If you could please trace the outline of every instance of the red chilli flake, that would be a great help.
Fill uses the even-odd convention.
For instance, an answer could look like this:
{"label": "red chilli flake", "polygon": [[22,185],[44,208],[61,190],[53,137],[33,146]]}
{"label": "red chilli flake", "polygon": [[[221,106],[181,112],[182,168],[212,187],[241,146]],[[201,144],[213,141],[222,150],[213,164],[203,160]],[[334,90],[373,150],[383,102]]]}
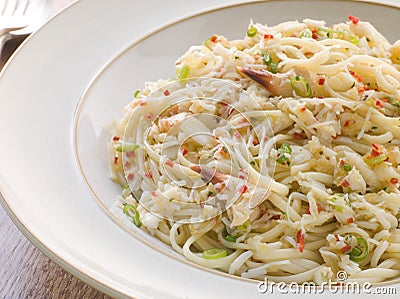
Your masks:
{"label": "red chilli flake", "polygon": [[151,171],[149,171],[145,174],[145,178],[146,177],[150,179],[154,178],[153,177]]}
{"label": "red chilli flake", "polygon": [[118,156],[115,156],[114,159],[114,164],[117,164],[119,159]]}
{"label": "red chilli flake", "polygon": [[249,188],[245,185],[243,185],[240,190],[240,194],[241,194],[245,193],[248,189]]}
{"label": "red chilli flake", "polygon": [[373,144],[371,145],[373,150],[374,150],[379,152],[380,151],[380,147],[379,144],[375,143],[371,143]]}
{"label": "red chilli flake", "polygon": [[354,218],[350,217],[348,218],[347,218],[346,222],[349,224],[354,223]]}
{"label": "red chilli flake", "polygon": [[[317,209],[319,214],[323,209],[321,205],[317,204]],[[310,210],[310,206],[308,206],[306,210],[306,214],[311,214]]]}
{"label": "red chilli flake", "polygon": [[353,71],[351,70],[349,71],[352,76],[359,82],[361,82],[364,80]]}
{"label": "red chilli flake", "polygon": [[352,21],[352,23],[356,25],[357,23],[358,25],[359,19],[360,18],[351,15],[347,18],[351,21]]}
{"label": "red chilli flake", "polygon": [[264,39],[274,39],[274,36],[270,34],[264,34]]}
{"label": "red chilli flake", "polygon": [[306,107],[302,107],[300,110],[300,112],[305,112],[306,111]]}
{"label": "red chilli flake", "polygon": [[348,126],[353,124],[356,122],[353,120],[346,120],[344,124],[344,127],[348,127]]}
{"label": "red chilli flake", "polygon": [[350,184],[349,183],[347,180],[343,180],[341,185],[346,188],[349,187]]}
{"label": "red chilli flake", "polygon": [[134,179],[135,175],[133,173],[129,173],[127,177],[127,179],[131,181],[132,180]]}
{"label": "red chilli flake", "polygon": [[140,101],[140,106],[146,106],[147,104],[148,103],[144,101]]}
{"label": "red chilli flake", "polygon": [[213,42],[216,42],[217,41],[217,37],[218,36],[214,35],[209,39]]}
{"label": "red chilli flake", "polygon": [[170,94],[169,90],[165,90],[164,93],[165,96],[169,96]]}
{"label": "red chilli flake", "polygon": [[381,153],[380,152],[373,149],[371,152],[371,157],[378,157]]}
{"label": "red chilli flake", "polygon": [[393,178],[389,181],[393,184],[397,184],[398,183],[398,179],[397,178]]}
{"label": "red chilli flake", "polygon": [[336,140],[338,137],[336,134],[335,136],[331,136],[332,138],[332,139]]}
{"label": "red chilli flake", "polygon": [[204,203],[205,202],[201,201],[199,203],[200,208],[203,209],[204,207]]}
{"label": "red chilli flake", "polygon": [[186,155],[188,152],[189,151],[185,148],[182,148],[181,153],[182,151],[182,155]]}
{"label": "red chilli flake", "polygon": [[238,178],[241,179],[245,179],[245,176],[243,175],[239,175]]}
{"label": "red chilli flake", "polygon": [[166,164],[166,165],[171,167],[172,169],[174,166],[174,162],[168,159],[167,160],[165,164]]}
{"label": "red chilli flake", "polygon": [[318,38],[317,30],[312,30],[312,38],[317,40]]}
{"label": "red chilli flake", "polygon": [[159,195],[156,193],[158,192],[154,191],[150,194],[155,197]]}
{"label": "red chilli flake", "polygon": [[340,164],[342,167],[345,163],[345,161],[343,160],[342,161],[341,159]]}
{"label": "red chilli flake", "polygon": [[324,85],[325,81],[325,78],[319,78],[318,84],[320,85]]}
{"label": "red chilli flake", "polygon": [[345,246],[341,249],[343,253],[345,253],[351,250],[352,250],[352,246],[348,245]]}
{"label": "red chilli flake", "polygon": [[375,103],[375,105],[379,107],[384,108],[384,107],[381,102],[382,101],[377,100]]}
{"label": "red chilli flake", "polygon": [[259,140],[256,138],[254,138],[252,142],[253,145],[255,146],[259,144]]}
{"label": "red chilli flake", "polygon": [[300,133],[295,132],[293,135],[293,138],[297,140],[299,140],[304,139],[304,136]]}
{"label": "red chilli flake", "polygon": [[120,139],[120,137],[119,136],[115,136],[111,139],[114,141],[119,141]]}
{"label": "red chilli flake", "polygon": [[339,242],[339,236],[336,234],[334,234],[334,236],[337,242],[338,240]]}
{"label": "red chilli flake", "polygon": [[129,151],[131,152],[127,152],[126,155],[127,158],[131,158],[135,157],[135,152],[133,151]]}
{"label": "red chilli flake", "polygon": [[303,235],[301,230],[298,230],[296,237],[296,247],[299,252],[303,252],[304,250],[305,242],[304,237],[304,233]]}

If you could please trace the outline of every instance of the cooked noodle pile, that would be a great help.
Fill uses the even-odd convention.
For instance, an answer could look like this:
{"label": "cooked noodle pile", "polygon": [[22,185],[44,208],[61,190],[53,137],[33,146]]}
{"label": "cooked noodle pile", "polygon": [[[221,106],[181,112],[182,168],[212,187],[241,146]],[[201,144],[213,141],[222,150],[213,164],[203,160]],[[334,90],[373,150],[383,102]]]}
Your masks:
{"label": "cooked noodle pile", "polygon": [[177,252],[197,264],[247,278],[285,282],[313,281],[320,284],[330,279],[335,280],[338,270],[346,271],[350,280],[376,282],[400,276],[399,182],[400,172],[400,43],[391,44],[369,23],[350,17],[348,22],[329,27],[322,21],[308,20],[283,23],[273,27],[252,23],[243,39],[230,41],[216,34],[199,46],[192,47],[176,62],[177,80],[149,83],[135,94],[134,101],[125,108],[124,117],[112,123],[113,137],[109,144],[110,176],[122,185],[122,194],[118,199],[118,204],[133,223],[170,245]]}

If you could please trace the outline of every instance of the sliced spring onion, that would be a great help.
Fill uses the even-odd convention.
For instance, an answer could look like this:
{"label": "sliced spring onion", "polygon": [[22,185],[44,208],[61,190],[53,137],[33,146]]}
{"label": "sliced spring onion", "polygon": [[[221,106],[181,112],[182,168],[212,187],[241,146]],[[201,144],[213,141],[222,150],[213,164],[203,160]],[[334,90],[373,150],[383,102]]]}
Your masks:
{"label": "sliced spring onion", "polygon": [[131,152],[137,150],[140,146],[137,144],[122,144],[120,145],[115,149],[119,152]]}
{"label": "sliced spring onion", "polygon": [[140,90],[138,90],[140,89],[136,90],[134,94],[134,98],[137,98],[138,94],[139,96]]}
{"label": "sliced spring onion", "polygon": [[386,97],[391,105],[396,106],[394,107],[400,108],[400,101],[395,100],[393,97]]}
{"label": "sliced spring onion", "polygon": [[357,245],[354,247],[353,248],[349,254],[351,260],[356,262],[360,262],[364,260],[367,257],[368,253],[368,245],[367,241],[363,238],[357,238]]}
{"label": "sliced spring onion", "polygon": [[346,171],[351,171],[352,167],[350,164],[346,163],[343,165],[343,169]]}
{"label": "sliced spring onion", "polygon": [[204,46],[205,46],[211,50],[212,49],[213,43],[211,39],[213,37],[208,38],[204,43],[203,42]]}
{"label": "sliced spring onion", "polygon": [[328,32],[329,33],[331,30],[329,28],[323,27],[319,27],[317,30],[317,34],[321,36],[326,36]]}
{"label": "sliced spring onion", "polygon": [[311,38],[312,36],[312,31],[310,29],[306,28],[307,29],[302,30],[300,33],[299,37],[302,38]]}
{"label": "sliced spring onion", "polygon": [[359,40],[358,36],[354,35],[349,35],[349,40],[352,44],[357,45],[359,44]]}
{"label": "sliced spring onion", "polygon": [[250,220],[247,220],[246,222],[241,225],[237,226],[237,229],[241,231],[243,231],[247,230],[250,224],[251,224]]}
{"label": "sliced spring onion", "polygon": [[254,27],[252,26],[248,29],[247,34],[247,36],[250,37],[252,37],[256,35],[257,31],[258,30]]}
{"label": "sliced spring onion", "polygon": [[140,220],[140,216],[135,206],[128,204],[124,204],[123,211],[131,220],[139,229],[142,225],[142,224]]}
{"label": "sliced spring onion", "polygon": [[313,92],[312,91],[311,87],[307,80],[303,77],[299,76],[296,76],[292,78],[290,82],[293,89],[298,96],[305,97],[311,97]]}
{"label": "sliced spring onion", "polygon": [[222,258],[227,256],[228,254],[227,250],[215,248],[213,248],[203,251],[203,256],[206,260],[207,259],[213,260]]}
{"label": "sliced spring onion", "polygon": [[226,230],[224,230],[222,234],[223,237],[226,241],[231,242],[236,242],[237,237],[236,239],[236,237],[229,234],[228,234]]}
{"label": "sliced spring onion", "polygon": [[271,63],[269,67],[269,71],[274,74],[278,73],[277,72],[278,64],[277,62],[271,62]]}
{"label": "sliced spring onion", "polygon": [[292,150],[289,144],[285,143],[283,143],[279,149],[278,151],[284,153],[291,154],[292,152]]}
{"label": "sliced spring onion", "polygon": [[277,162],[281,164],[282,164],[288,160],[288,157],[284,154],[289,154],[289,156],[292,152],[292,150],[289,144],[283,143],[278,150],[279,153],[277,158],[276,159]]}
{"label": "sliced spring onion", "polygon": [[270,54],[268,53],[263,53],[262,56],[263,54],[263,59],[264,63],[268,66],[270,66],[272,62],[272,58]]}
{"label": "sliced spring onion", "polygon": [[388,157],[384,154],[381,154],[381,155],[374,157],[368,157],[364,158],[364,161],[370,166],[372,166],[380,164],[384,162],[387,158]]}
{"label": "sliced spring onion", "polygon": [[188,65],[184,64],[179,68],[179,69],[177,73],[177,80],[180,81],[184,81],[189,77],[190,73],[190,67]]}
{"label": "sliced spring onion", "polygon": [[278,163],[282,164],[289,159],[284,155],[285,154],[280,153],[276,160]]}

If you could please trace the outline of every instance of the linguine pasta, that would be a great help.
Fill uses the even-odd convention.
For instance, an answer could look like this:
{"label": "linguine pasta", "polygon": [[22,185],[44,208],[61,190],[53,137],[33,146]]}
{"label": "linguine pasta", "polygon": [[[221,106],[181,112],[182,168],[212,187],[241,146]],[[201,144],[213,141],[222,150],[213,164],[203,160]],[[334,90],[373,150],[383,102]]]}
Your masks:
{"label": "linguine pasta", "polygon": [[110,176],[123,186],[117,204],[134,224],[168,244],[177,252],[196,264],[246,278],[290,283],[312,281],[320,284],[330,279],[335,280],[338,271],[346,271],[348,280],[378,282],[400,276],[399,181],[400,141],[400,43],[391,44],[369,23],[350,16],[348,22],[327,27],[324,21],[309,20],[285,22],[272,27],[251,23],[244,39],[231,40],[215,34],[202,45],[192,47],[176,61],[177,80],[161,80],[147,85],[135,93],[134,101],[125,107],[124,117],[112,123],[113,138],[109,143]]}

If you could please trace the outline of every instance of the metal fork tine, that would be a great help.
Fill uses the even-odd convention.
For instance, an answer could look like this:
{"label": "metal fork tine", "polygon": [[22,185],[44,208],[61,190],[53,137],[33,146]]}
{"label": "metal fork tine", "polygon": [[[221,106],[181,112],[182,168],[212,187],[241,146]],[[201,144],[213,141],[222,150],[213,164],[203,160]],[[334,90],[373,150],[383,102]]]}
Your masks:
{"label": "metal fork tine", "polygon": [[5,7],[5,12],[4,10],[3,15],[13,16],[14,15],[18,5],[17,6],[17,1],[12,1],[8,0]]}
{"label": "metal fork tine", "polygon": [[14,13],[14,15],[17,16],[22,16],[24,15],[29,3],[29,0],[17,0],[16,10],[15,8]]}
{"label": "metal fork tine", "polygon": [[28,3],[27,8],[24,15],[27,15],[32,12],[36,13],[42,9],[44,8],[45,1],[43,0],[28,0]]}

